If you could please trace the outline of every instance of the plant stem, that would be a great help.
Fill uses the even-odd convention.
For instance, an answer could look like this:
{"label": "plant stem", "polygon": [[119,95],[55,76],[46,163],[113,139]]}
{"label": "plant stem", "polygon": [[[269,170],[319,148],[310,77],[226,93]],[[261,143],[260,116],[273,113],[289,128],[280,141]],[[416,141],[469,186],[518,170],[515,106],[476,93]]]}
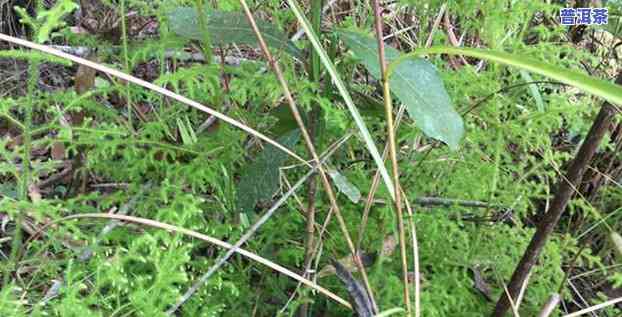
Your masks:
{"label": "plant stem", "polygon": [[[616,112],[615,106],[606,101],[601,108],[577,154],[569,167],[565,176],[560,179],[556,194],[548,210],[537,229],[521,260],[517,266],[507,287],[509,296],[514,300],[519,293],[521,288],[536,262],[545,244],[555,228],[575,190],[581,182],[584,173],[588,165],[592,159],[605,134],[608,130]],[[503,316],[510,306],[510,298],[503,293],[499,299],[491,316],[498,317]],[[615,83],[622,84],[622,73],[619,73]]]}
{"label": "plant stem", "polygon": [[378,0],[373,0],[372,4],[374,12],[376,36],[378,44],[379,62],[382,75],[383,93],[387,124],[387,130],[389,146],[389,154],[392,165],[393,180],[395,191],[395,208],[399,234],[400,252],[401,257],[404,299],[406,307],[407,314],[411,315],[412,310],[410,300],[408,278],[408,269],[406,249],[406,237],[403,219],[402,200],[399,182],[399,170],[397,156],[397,149],[395,132],[393,124],[393,108],[386,62],[383,38],[383,24],[381,8]]}
{"label": "plant stem", "polygon": [[[312,0],[312,4],[311,11],[312,16],[311,21],[314,32],[319,36],[321,33],[321,28],[322,10],[323,0]],[[311,77],[313,81],[319,84],[320,76],[320,68],[321,64],[320,57],[317,51],[312,49],[311,52]]]}
{"label": "plant stem", "polygon": [[205,62],[208,66],[212,61],[213,53],[211,47],[211,39],[208,27],[205,9],[204,5],[203,0],[196,0],[197,18],[198,16],[199,27],[203,35],[203,39],[201,45],[205,59]]}
{"label": "plant stem", "polygon": [[[304,268],[308,267],[313,260],[315,247],[315,222],[317,187],[317,176],[315,173],[309,180],[308,186],[306,227],[305,250],[305,255]],[[309,127],[309,133],[311,137],[311,141],[316,145],[316,136],[318,127],[321,108],[317,104],[313,104],[313,107],[310,112],[308,117]],[[312,13],[312,25],[315,32],[319,35],[321,31],[322,6],[323,0],[312,0],[311,15]],[[320,84],[320,67],[321,63],[319,55],[315,50],[311,50],[310,64],[312,81],[316,83],[318,87],[318,93],[321,89]],[[304,317],[308,316],[309,308],[309,303],[304,303],[299,310],[299,317]],[[307,277],[306,275],[311,273],[304,271],[303,276]]]}
{"label": "plant stem", "polygon": [[273,57],[268,48],[265,41],[245,0],[240,0],[246,15],[258,39],[261,48],[268,62],[272,67],[281,85],[292,114],[298,125],[308,150],[312,157],[313,162],[317,167],[323,186],[339,224],[340,228],[354,259],[365,284],[369,296],[373,301],[373,295],[364,266],[356,250],[351,238],[346,224],[336,200],[334,191],[313,144],[310,136],[305,126],[281,69],[279,65]]}
{"label": "plant stem", "polygon": [[[30,183],[32,176],[31,161],[32,139],[32,133],[33,115],[36,97],[36,88],[39,78],[39,68],[40,62],[35,60],[30,62],[29,69],[29,76],[27,84],[27,101],[24,110],[24,119],[22,132],[23,140],[23,144],[22,163],[23,167],[19,187],[19,198],[23,201],[28,201],[28,196]],[[4,278],[3,285],[8,285],[12,271],[17,270],[19,263],[18,255],[22,245],[22,225],[24,217],[24,210],[17,210],[15,222],[15,229],[11,246],[10,259],[10,266],[5,273]]]}

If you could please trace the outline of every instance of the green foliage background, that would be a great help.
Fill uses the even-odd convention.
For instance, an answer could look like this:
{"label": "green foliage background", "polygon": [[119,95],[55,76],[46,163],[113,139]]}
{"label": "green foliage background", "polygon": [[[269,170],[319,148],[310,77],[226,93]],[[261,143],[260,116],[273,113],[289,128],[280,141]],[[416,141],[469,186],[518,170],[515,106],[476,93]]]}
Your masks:
{"label": "green foliage background", "polygon": [[[198,134],[194,143],[182,141],[177,118],[182,118],[195,127],[204,122],[206,115],[139,88],[111,81],[80,97],[70,89],[4,95],[0,100],[0,113],[21,123],[31,107],[34,118],[32,147],[49,148],[56,142],[64,143],[68,157],[82,153],[85,159],[78,172],[103,182],[128,184],[121,189],[80,191],[77,186],[56,186],[39,201],[19,194],[25,176],[14,162],[21,160],[25,147],[9,147],[9,139],[0,140],[1,209],[13,219],[24,212],[41,221],[79,213],[106,212],[128,206],[130,214],[192,229],[226,241],[236,241],[246,228],[240,214],[240,179],[262,152],[256,141],[237,129],[221,123],[216,132]],[[461,207],[415,209],[422,277],[422,312],[424,316],[479,316],[490,313],[492,305],[473,285],[473,266],[478,266],[493,289],[493,299],[501,293],[500,283],[507,281],[533,233],[533,223],[544,210],[542,202],[551,196],[550,190],[588,128],[599,100],[559,86],[541,85],[544,109],[538,110],[527,86],[493,94],[491,98],[463,117],[466,133],[457,152],[425,137],[409,118],[398,132],[398,141],[405,145],[400,157],[401,181],[408,197],[433,196],[486,201],[512,209],[512,221],[493,223],[470,219],[491,216],[499,210],[478,211]],[[120,226],[104,236],[98,236],[106,221],[65,222],[24,246],[19,265],[31,269],[0,290],[0,316],[161,316],[223,251],[177,234],[132,225]],[[292,125],[278,112],[283,105],[281,87],[263,62],[250,61],[224,67],[164,59],[165,50],[183,50],[190,42],[168,31],[168,11],[193,1],[162,0],[158,1],[127,0],[126,5],[142,15],[156,17],[160,25],[160,37],[128,42],[128,69],[135,69],[155,60],[159,70],[154,82],[185,96],[218,109],[231,105],[228,115],[276,138],[282,134],[282,127]],[[599,65],[601,58],[563,43],[567,30],[559,26],[529,24],[536,15],[554,17],[560,6],[539,1],[489,1],[449,1],[448,9],[468,34],[477,34],[486,47],[529,56],[558,66],[581,71]],[[182,316],[294,315],[298,306],[309,301],[313,314],[349,315],[342,307],[304,289],[286,306],[296,282],[236,255],[183,306]],[[291,198],[245,247],[288,268],[301,268],[304,261],[304,218],[297,200]],[[458,113],[463,113],[486,96],[512,84],[524,82],[518,70],[489,64],[479,71],[471,64],[453,71],[444,57],[431,55]],[[323,109],[324,125],[318,141],[322,149],[354,127],[341,100],[322,84],[313,82],[295,59],[283,53],[279,58],[298,103],[306,110],[317,104]],[[521,306],[521,315],[534,316],[543,302],[563,283],[563,267],[581,247],[573,232],[562,231],[547,245]],[[373,165],[362,141],[354,137],[329,160],[365,196],[371,185]],[[375,262],[369,273],[381,310],[403,305],[398,251]],[[125,58],[89,35],[74,34],[55,16],[32,20],[34,28],[55,23],[50,39],[74,46],[99,44],[103,62],[122,69]],[[363,241],[364,250],[379,251],[386,236],[396,234],[394,214],[387,205],[375,205]],[[354,92],[377,98],[375,83],[361,80],[363,68],[345,51],[336,56],[339,71]],[[607,190],[603,204],[594,207],[577,198],[570,204],[570,217],[586,213],[588,223],[593,223],[622,202],[622,192],[617,188]],[[252,6],[281,30],[295,30],[295,16],[277,0],[253,1]],[[128,127],[126,110],[106,106],[105,99],[129,93],[134,104],[151,106],[150,120]],[[346,255],[347,246],[334,222],[329,224],[319,267]],[[370,8],[363,4],[324,33],[326,42],[333,38],[333,27],[371,30]],[[403,1],[399,5],[415,9],[417,20],[430,24],[443,1]],[[340,195],[339,200],[350,230],[356,235],[363,207]],[[28,182],[35,182],[55,171],[58,161],[36,158]],[[384,119],[371,111],[364,116],[379,145],[384,142]],[[583,268],[604,268],[603,258],[583,248],[577,262]],[[63,113],[87,113],[82,125],[70,127],[58,123]],[[319,278],[318,283],[347,298],[346,290],[336,277]],[[301,166],[279,171],[279,175],[293,183],[307,171]],[[90,259],[80,260],[84,247],[66,245],[68,240],[83,241],[94,251]],[[63,282],[56,298],[43,300],[54,279]],[[322,193],[318,200],[318,219],[324,219],[330,206]],[[237,0],[218,0],[220,10],[240,10]],[[230,76],[229,93],[221,88],[222,71]],[[445,33],[435,32],[434,44],[447,44]],[[43,57],[20,52],[13,54],[30,61]],[[377,198],[390,199],[382,185]],[[421,29],[416,38],[427,39],[428,30]],[[410,38],[397,38],[404,43],[421,44]],[[606,222],[618,229],[616,215]],[[293,146],[297,153],[305,153],[301,143]],[[258,215],[252,212],[245,215],[252,222]],[[3,270],[9,270],[10,261],[2,261]],[[298,42],[299,49],[309,48],[305,41]]]}

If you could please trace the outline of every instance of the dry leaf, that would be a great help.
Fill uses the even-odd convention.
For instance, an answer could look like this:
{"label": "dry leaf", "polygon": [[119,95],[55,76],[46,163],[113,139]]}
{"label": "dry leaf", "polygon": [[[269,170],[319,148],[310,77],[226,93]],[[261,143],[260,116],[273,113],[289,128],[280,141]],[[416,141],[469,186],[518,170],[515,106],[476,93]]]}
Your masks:
{"label": "dry leaf", "polygon": [[[96,70],[86,66],[80,65],[78,69],[74,78],[75,83],[74,87],[78,95],[80,95],[90,90],[95,86],[95,82]],[[92,53],[86,58],[90,60],[95,61],[95,55]]]}
{"label": "dry leaf", "polygon": [[50,153],[52,159],[55,160],[64,160],[65,158],[65,148],[64,143],[60,142],[56,142],[52,144],[52,145]]}
{"label": "dry leaf", "polygon": [[36,185],[30,185],[28,188],[28,194],[30,198],[33,203],[36,203],[42,200],[42,196],[39,189]]}

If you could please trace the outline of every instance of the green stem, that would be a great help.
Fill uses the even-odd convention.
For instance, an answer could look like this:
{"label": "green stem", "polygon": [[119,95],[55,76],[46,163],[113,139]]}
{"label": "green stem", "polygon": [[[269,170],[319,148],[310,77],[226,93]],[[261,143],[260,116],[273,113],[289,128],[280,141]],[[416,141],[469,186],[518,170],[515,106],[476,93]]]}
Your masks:
{"label": "green stem", "polygon": [[[312,5],[311,11],[312,15],[311,19],[312,27],[315,33],[319,35],[321,34],[321,26],[322,12],[323,0],[313,0]],[[314,82],[319,83],[320,77],[320,66],[321,64],[320,57],[316,50],[311,50],[311,77]]]}
{"label": "green stem", "polygon": [[[23,124],[22,137],[23,135],[23,148],[22,159],[23,171],[19,181],[19,199],[27,202],[30,183],[32,176],[31,164],[32,136],[32,127],[34,107],[36,100],[36,86],[39,79],[39,68],[40,62],[35,60],[30,63],[29,68],[29,78],[27,84],[27,101],[24,108],[24,114],[25,118]],[[15,229],[12,242],[10,256],[10,264],[5,273],[4,278],[4,285],[8,285],[11,276],[11,272],[17,270],[19,262],[18,255],[22,245],[22,226],[24,215],[23,210],[18,210],[15,221]]]}
{"label": "green stem", "polygon": [[[315,237],[317,182],[317,175],[313,175],[309,180],[308,185],[308,199],[306,221],[305,258],[305,267],[309,266],[313,260],[316,242]],[[317,147],[317,135],[321,109],[318,104],[314,104],[308,116],[309,128],[309,133],[312,141]],[[321,30],[320,29],[321,24],[323,0],[313,0],[311,4],[311,18],[313,30],[319,35]],[[318,86],[318,90],[321,90],[320,83],[321,78],[320,67],[321,63],[319,54],[312,48],[310,58],[311,78]],[[309,315],[309,303],[304,303],[299,310],[298,317],[305,317]]]}
{"label": "green stem", "polygon": [[203,51],[203,54],[205,58],[205,62],[208,66],[212,61],[213,55],[211,47],[211,40],[210,34],[208,28],[206,13],[204,5],[203,0],[196,0],[196,6],[199,25],[201,32],[203,35],[203,39],[201,47]]}

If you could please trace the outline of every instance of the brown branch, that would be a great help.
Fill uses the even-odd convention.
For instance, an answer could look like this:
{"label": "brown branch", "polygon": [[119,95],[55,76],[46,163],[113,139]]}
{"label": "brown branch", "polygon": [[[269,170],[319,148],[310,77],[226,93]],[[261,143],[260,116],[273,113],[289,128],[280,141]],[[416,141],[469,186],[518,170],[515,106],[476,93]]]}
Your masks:
{"label": "brown branch", "polygon": [[[508,293],[514,300],[519,293],[521,287],[535,264],[547,240],[552,233],[568,203],[582,179],[585,171],[613,120],[616,111],[614,106],[606,101],[601,108],[589,131],[587,136],[569,167],[565,177],[559,181],[557,192],[550,206],[548,211],[544,216],[521,260],[517,266],[508,285]],[[494,310],[491,316],[498,317],[503,316],[510,306],[510,299],[503,293],[498,301]],[[618,84],[622,84],[622,73],[619,73],[616,82]]]}

